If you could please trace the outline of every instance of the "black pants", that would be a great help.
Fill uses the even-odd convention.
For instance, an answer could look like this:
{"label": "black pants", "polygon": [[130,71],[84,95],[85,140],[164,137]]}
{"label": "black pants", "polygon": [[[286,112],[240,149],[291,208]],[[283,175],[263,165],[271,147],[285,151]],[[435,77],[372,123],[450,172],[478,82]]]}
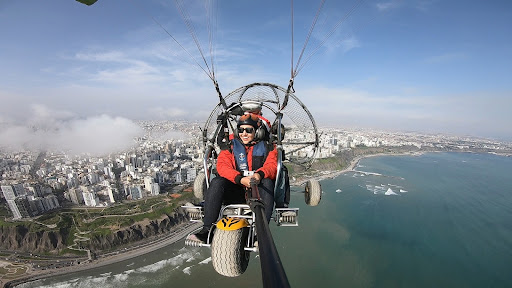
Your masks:
{"label": "black pants", "polygon": [[[245,189],[241,186],[234,183],[222,177],[216,177],[211,180],[210,185],[205,194],[204,210],[203,229],[209,229],[213,223],[217,221],[221,207],[223,203],[236,204],[246,204],[245,195]],[[263,178],[258,185],[260,197],[264,205],[267,222],[269,222],[273,211],[274,201],[274,181],[267,178]]]}

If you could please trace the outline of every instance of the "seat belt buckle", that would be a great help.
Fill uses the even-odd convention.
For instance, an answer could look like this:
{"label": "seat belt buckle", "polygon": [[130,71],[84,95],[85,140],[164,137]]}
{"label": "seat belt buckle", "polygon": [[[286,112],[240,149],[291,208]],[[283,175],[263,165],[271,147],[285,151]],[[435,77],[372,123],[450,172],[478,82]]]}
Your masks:
{"label": "seat belt buckle", "polygon": [[253,171],[243,171],[243,176],[245,177],[249,176],[253,176],[255,172]]}

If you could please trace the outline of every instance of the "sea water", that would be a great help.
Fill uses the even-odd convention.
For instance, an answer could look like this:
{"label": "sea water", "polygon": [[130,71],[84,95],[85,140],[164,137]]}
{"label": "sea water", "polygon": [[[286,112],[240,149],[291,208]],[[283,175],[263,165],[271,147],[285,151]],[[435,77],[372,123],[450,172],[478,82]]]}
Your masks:
{"label": "sea water", "polygon": [[[487,154],[455,153],[430,153],[419,156],[381,156],[362,159],[354,172],[345,173],[335,178],[321,181],[323,193],[320,205],[313,207],[305,206],[301,187],[293,187],[292,206],[300,208],[299,227],[277,227],[271,223],[273,236],[292,287],[512,287],[512,276],[509,270],[512,265],[512,172],[512,158]],[[218,275],[213,269],[208,248],[185,247],[182,241],[159,250],[130,260],[91,270],[24,284],[17,287],[257,287],[262,287],[260,263],[257,253],[252,253],[248,270],[241,277],[229,278]]]}

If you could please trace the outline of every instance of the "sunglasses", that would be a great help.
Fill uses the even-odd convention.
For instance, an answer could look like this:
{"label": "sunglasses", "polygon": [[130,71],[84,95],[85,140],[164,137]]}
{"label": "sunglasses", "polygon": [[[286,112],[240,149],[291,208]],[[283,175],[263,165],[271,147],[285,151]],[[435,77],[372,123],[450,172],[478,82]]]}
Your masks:
{"label": "sunglasses", "polygon": [[238,133],[243,133],[245,131],[250,134],[252,134],[254,132],[254,128],[253,127],[249,127],[245,128],[239,127],[238,129]]}

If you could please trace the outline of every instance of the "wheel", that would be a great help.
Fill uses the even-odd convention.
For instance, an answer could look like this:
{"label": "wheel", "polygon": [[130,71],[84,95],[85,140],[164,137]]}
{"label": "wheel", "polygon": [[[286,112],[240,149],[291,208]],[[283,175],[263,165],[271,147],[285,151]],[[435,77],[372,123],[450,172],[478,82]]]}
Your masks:
{"label": "wheel", "polygon": [[204,173],[199,173],[196,177],[194,181],[193,189],[195,197],[203,201],[204,193],[206,190],[206,177]]}
{"label": "wheel", "polygon": [[305,193],[305,200],[306,204],[310,206],[314,206],[318,205],[321,199],[321,186],[319,182],[315,180],[310,180],[306,182]]}
{"label": "wheel", "polygon": [[229,277],[237,277],[244,273],[249,263],[250,252],[243,250],[248,237],[249,227],[236,230],[228,230],[216,229],[213,238],[211,246],[212,260],[213,268],[220,274]]}

